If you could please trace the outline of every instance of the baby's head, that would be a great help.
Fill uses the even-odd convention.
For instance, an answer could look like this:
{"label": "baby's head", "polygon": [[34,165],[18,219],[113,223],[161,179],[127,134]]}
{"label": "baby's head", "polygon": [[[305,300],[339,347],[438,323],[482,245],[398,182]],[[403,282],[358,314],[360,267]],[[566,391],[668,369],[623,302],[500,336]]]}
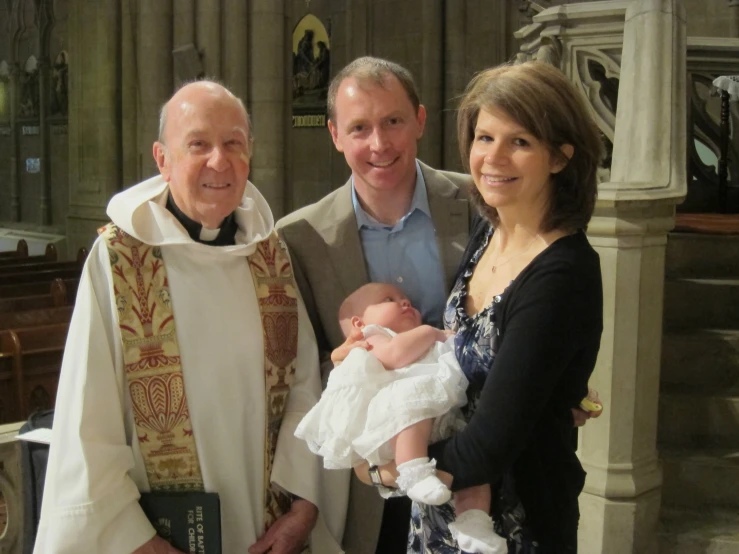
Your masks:
{"label": "baby's head", "polygon": [[398,333],[412,329],[421,325],[421,317],[419,312],[415,309],[402,291],[393,285],[380,283],[371,283],[361,287],[348,296],[341,305],[339,312],[339,319],[342,330],[347,337],[353,329],[360,329],[369,324],[377,324]]}

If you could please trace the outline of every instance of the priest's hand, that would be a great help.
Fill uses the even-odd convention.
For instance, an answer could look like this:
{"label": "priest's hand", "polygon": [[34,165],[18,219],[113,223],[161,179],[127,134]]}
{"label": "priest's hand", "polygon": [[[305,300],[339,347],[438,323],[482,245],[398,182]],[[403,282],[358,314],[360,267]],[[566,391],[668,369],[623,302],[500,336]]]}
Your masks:
{"label": "priest's hand", "polygon": [[173,547],[166,541],[160,537],[155,535],[152,539],[143,544],[142,546],[135,550],[132,554],[186,554],[179,550]]}
{"label": "priest's hand", "polygon": [[279,518],[257,542],[248,549],[249,554],[297,554],[301,552],[308,541],[309,536],[315,525],[318,517],[318,510],[316,506],[307,500],[298,498],[292,502],[290,511]]}

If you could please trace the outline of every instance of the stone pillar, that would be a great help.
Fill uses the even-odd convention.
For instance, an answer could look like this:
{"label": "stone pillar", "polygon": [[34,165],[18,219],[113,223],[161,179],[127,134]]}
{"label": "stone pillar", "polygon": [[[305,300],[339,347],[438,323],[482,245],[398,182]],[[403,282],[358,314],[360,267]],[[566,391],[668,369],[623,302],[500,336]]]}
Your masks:
{"label": "stone pillar", "polygon": [[121,187],[121,144],[119,108],[120,72],[116,61],[119,52],[121,12],[119,0],[99,0],[95,2],[73,2],[69,4],[70,71],[69,126],[69,180],[70,198],[67,228],[69,245],[68,252],[74,252],[81,246],[89,247],[96,235],[95,229],[107,221],[105,211],[109,198]]}
{"label": "stone pillar", "polygon": [[10,66],[9,98],[10,108],[10,158],[10,202],[11,212],[10,216],[11,220],[17,222],[21,221],[20,186],[19,166],[20,160],[17,119],[18,115],[19,82],[20,70],[19,63],[11,61]]}
{"label": "stone pillar", "polygon": [[196,44],[202,55],[203,66],[206,77],[220,79],[222,74],[221,59],[221,0],[197,0],[195,27],[197,40]]}
{"label": "stone pillar", "polygon": [[137,59],[139,91],[139,101],[137,109],[138,123],[138,141],[141,157],[141,177],[145,178],[157,174],[158,170],[152,155],[152,144],[158,138],[159,112],[162,106],[173,93],[173,32],[172,19],[173,11],[172,0],[158,0],[154,2],[147,0],[139,0],[137,23],[138,32]]}
{"label": "stone pillar", "polygon": [[41,166],[40,171],[41,188],[40,195],[40,225],[51,225],[51,189],[50,160],[51,156],[50,143],[50,125],[48,120],[49,102],[49,79],[50,65],[47,53],[43,51],[38,60],[39,84],[39,119],[41,150],[40,159]]}
{"label": "stone pillar", "polygon": [[248,69],[247,65],[248,55],[248,11],[247,4],[242,0],[224,0],[223,17],[223,38],[222,65],[222,75],[224,81],[231,91],[245,102],[247,101],[248,78]]}
{"label": "stone pillar", "polygon": [[443,127],[446,131],[443,144],[443,162],[442,167],[449,169],[460,168],[461,164],[456,136],[456,100],[464,89],[468,80],[466,69],[466,20],[467,4],[466,0],[460,0],[456,2],[444,2],[445,15],[444,66],[445,77],[444,81],[443,116]]}
{"label": "stone pillar", "polygon": [[[138,0],[120,0],[121,34],[121,46],[120,50],[121,68],[120,94],[121,128],[121,187],[125,188],[142,180],[141,167],[144,154],[139,147],[138,114],[138,92],[139,86],[137,29]],[[147,158],[152,155],[147,152]]]}
{"label": "stone pillar", "polygon": [[604,295],[604,330],[599,358],[591,381],[607,406],[603,415],[582,429],[579,456],[588,475],[580,503],[580,551],[607,554],[651,554],[658,551],[657,528],[660,508],[661,472],[656,446],[666,234],[674,225],[674,207],[686,195],[686,45],[684,8],[679,0],[640,0],[630,3],[626,13],[611,181],[600,186],[596,212],[587,233],[602,261]]}
{"label": "stone pillar", "polygon": [[734,38],[739,38],[739,0],[728,0],[729,13],[730,25],[730,36]]}
{"label": "stone pillar", "polygon": [[444,49],[443,32],[444,2],[424,2],[421,13],[423,38],[421,47],[422,55],[422,65],[419,86],[421,101],[425,106],[427,111],[426,127],[424,137],[419,146],[419,158],[433,167],[441,167],[443,157],[444,133],[443,109],[444,87]]}
{"label": "stone pillar", "polygon": [[250,178],[267,200],[277,220],[284,213],[286,206],[285,183],[285,161],[286,119],[289,107],[286,91],[286,61],[285,50],[288,43],[285,31],[285,9],[284,0],[252,0],[249,4],[249,19],[252,23],[248,35],[249,44],[248,69],[248,106],[253,127],[254,145]]}
{"label": "stone pillar", "polygon": [[173,5],[173,44],[175,48],[189,44],[196,45],[195,14],[195,0],[177,0]]}
{"label": "stone pillar", "polygon": [[371,0],[346,0],[347,57],[345,66],[359,56],[369,55],[373,55],[371,22],[373,21]]}

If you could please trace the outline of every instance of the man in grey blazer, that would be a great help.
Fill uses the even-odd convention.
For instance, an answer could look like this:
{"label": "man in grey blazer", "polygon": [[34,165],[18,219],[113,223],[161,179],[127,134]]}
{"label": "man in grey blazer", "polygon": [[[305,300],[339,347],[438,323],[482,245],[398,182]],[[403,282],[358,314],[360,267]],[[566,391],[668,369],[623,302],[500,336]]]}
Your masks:
{"label": "man in grey blazer", "polygon": [[[390,282],[400,287],[420,310],[426,323],[441,325],[443,306],[467,240],[471,217],[466,188],[472,185],[468,175],[435,170],[416,160],[417,142],[423,134],[426,112],[420,102],[410,73],[399,65],[376,58],[367,57],[354,60],[332,80],[328,96],[329,128],[336,148],[344,154],[353,174],[347,183],[318,202],[294,212],[278,222],[277,227],[290,250],[296,279],[315,331],[320,349],[326,357],[345,340],[338,323],[339,305],[350,293],[370,281]],[[373,488],[363,485],[353,475],[344,541],[347,554],[391,554],[405,552],[409,517],[408,503],[393,498],[385,503]]]}

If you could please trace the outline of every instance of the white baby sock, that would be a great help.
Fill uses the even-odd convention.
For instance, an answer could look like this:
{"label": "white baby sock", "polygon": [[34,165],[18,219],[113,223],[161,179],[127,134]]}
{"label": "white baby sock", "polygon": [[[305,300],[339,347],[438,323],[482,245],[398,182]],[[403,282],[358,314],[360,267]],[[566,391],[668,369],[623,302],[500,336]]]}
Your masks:
{"label": "white baby sock", "polygon": [[399,475],[395,482],[401,490],[405,491],[408,497],[417,502],[429,505],[442,505],[451,499],[451,491],[437,478],[435,470],[436,460],[429,461],[428,456],[408,461],[397,466]]}
{"label": "white baby sock", "polygon": [[482,510],[472,509],[459,514],[454,522],[449,525],[450,532],[462,551],[481,554],[504,554],[508,553],[507,541],[494,531],[492,518]]}

